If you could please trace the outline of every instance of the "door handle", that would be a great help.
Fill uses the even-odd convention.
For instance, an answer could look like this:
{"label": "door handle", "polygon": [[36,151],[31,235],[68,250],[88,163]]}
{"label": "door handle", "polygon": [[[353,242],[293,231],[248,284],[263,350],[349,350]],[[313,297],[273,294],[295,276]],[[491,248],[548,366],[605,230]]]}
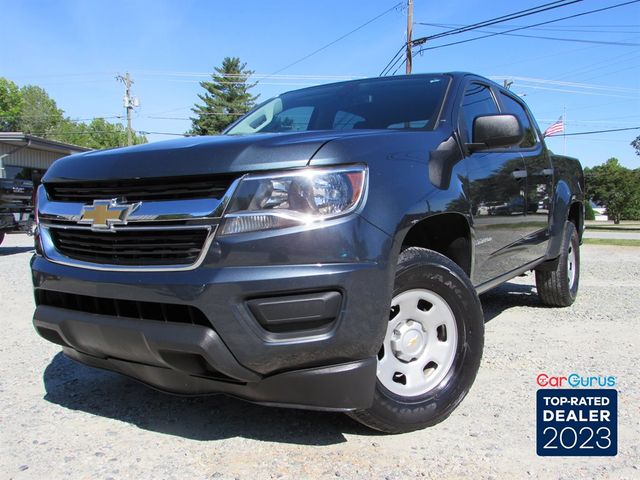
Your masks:
{"label": "door handle", "polygon": [[511,174],[512,177],[519,180],[527,177],[527,171],[525,170],[513,170]]}

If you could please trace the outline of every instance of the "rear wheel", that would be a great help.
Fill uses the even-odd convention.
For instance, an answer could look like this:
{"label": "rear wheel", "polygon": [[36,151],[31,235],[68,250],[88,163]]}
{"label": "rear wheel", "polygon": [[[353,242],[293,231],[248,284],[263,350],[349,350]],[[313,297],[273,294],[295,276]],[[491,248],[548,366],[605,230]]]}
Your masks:
{"label": "rear wheel", "polygon": [[462,400],[472,385],[479,367],[483,347],[484,321],[481,306],[474,288],[460,267],[442,254],[425,249],[412,247],[402,252],[397,269],[387,332],[378,355],[377,381],[373,404],[370,408],[349,413],[353,418],[374,429],[391,433],[407,432],[436,424],[445,419]]}
{"label": "rear wheel", "polygon": [[575,301],[578,291],[580,271],[580,248],[578,235],[575,227],[572,222],[567,221],[565,225],[561,246],[561,252],[556,269],[551,271],[539,270],[535,270],[536,284],[539,297],[545,305],[557,307],[564,307],[569,306]]}

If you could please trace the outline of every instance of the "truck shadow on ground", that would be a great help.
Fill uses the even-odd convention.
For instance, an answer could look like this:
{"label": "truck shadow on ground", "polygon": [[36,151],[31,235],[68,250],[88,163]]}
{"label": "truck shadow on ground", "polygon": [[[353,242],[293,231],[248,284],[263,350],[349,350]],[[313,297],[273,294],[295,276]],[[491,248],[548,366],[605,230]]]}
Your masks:
{"label": "truck shadow on ground", "polygon": [[78,363],[59,353],[51,361],[44,372],[45,400],[72,410],[76,410],[129,423],[146,430],[202,441],[209,441],[240,437],[272,442],[308,445],[329,445],[347,442],[344,433],[363,435],[376,435],[376,433],[361,426],[343,414],[288,409],[260,406],[222,395],[201,397],[180,397],[159,392],[126,377],[110,372],[91,368]]}
{"label": "truck shadow on ground", "polygon": [[23,246],[21,247],[0,247],[0,256],[5,256],[34,251],[34,247],[32,246]]}
{"label": "truck shadow on ground", "polygon": [[548,308],[540,301],[535,286],[512,283],[507,282],[481,295],[480,298],[484,314],[486,324],[510,308],[519,307]]}

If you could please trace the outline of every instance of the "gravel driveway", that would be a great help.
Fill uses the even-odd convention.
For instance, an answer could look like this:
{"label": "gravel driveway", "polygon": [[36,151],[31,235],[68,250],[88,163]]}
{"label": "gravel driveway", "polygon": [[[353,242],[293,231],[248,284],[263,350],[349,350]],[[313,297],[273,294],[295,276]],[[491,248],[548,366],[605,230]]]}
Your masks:
{"label": "gravel driveway", "polygon": [[[180,398],[158,393],[124,377],[79,365],[62,356],[58,347],[39,338],[30,324],[33,306],[29,269],[31,239],[23,235],[9,235],[0,248],[0,312],[2,337],[0,344],[0,478],[178,479],[233,478],[245,479],[338,477],[345,478],[640,478],[640,389],[638,375],[640,336],[640,249],[634,247],[582,246],[583,266],[579,299],[570,309],[551,309],[540,306],[530,274],[481,297],[487,322],[485,354],[480,372],[468,397],[446,422],[430,429],[391,437],[366,430],[343,415],[261,407],[225,397]],[[615,375],[618,379],[619,401],[619,452],[617,457],[537,457],[535,445],[535,377],[540,372],[551,374]]]}

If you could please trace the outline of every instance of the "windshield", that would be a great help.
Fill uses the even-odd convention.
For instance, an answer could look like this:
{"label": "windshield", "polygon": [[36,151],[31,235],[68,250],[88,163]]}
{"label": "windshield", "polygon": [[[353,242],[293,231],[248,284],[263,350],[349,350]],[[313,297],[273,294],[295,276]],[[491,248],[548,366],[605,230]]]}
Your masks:
{"label": "windshield", "polygon": [[232,125],[225,133],[229,135],[320,130],[381,129],[425,130],[433,128],[448,84],[448,77],[441,75],[426,76],[421,75],[413,77],[378,79],[371,79],[320,86],[286,93],[265,102]]}

